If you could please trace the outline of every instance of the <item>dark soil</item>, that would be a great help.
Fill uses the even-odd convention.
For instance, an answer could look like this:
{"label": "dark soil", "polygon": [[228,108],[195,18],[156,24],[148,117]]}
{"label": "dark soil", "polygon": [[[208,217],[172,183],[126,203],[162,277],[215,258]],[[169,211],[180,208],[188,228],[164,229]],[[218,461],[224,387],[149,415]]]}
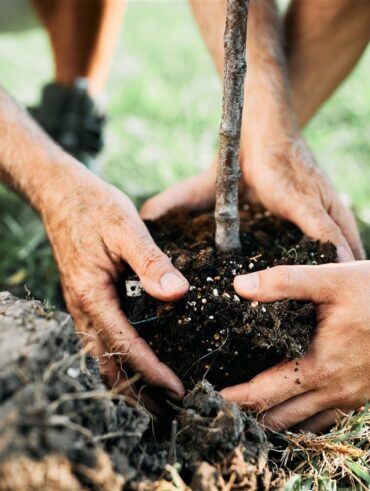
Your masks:
{"label": "dark soil", "polygon": [[[307,351],[315,326],[315,309],[313,303],[288,300],[268,304],[248,301],[237,296],[233,287],[233,279],[236,275],[259,271],[276,265],[321,264],[336,261],[336,251],[332,244],[313,241],[306,237],[293,225],[277,218],[262,209],[245,205],[241,211],[241,227],[242,255],[217,255],[214,245],[214,219],[212,213],[190,214],[178,209],[155,221],[148,221],[147,225],[156,242],[168,255],[190,282],[190,289],[186,297],[175,303],[165,303],[155,300],[142,291],[140,296],[130,296],[123,294],[123,308],[130,321],[147,341],[162,361],[171,367],[184,382],[187,388],[192,388],[197,382],[206,378],[218,389],[248,380],[260,372],[278,362],[301,357]],[[138,279],[131,270],[124,278],[129,281]]]}
{"label": "dark soil", "polygon": [[[227,403],[207,382],[201,383],[185,397],[182,408],[177,408],[173,436],[162,435],[160,443],[154,438],[152,417],[142,408],[110,393],[100,381],[98,361],[84,353],[69,316],[61,313],[46,313],[39,302],[20,300],[3,291],[0,299],[0,491],[48,490],[59,491],[91,490],[98,491],[119,491],[125,483],[125,489],[176,489],[168,483],[162,487],[153,487],[154,480],[173,481],[165,466],[169,463],[179,465],[181,476],[196,491],[208,489],[209,479],[214,483],[213,490],[223,489],[231,474],[238,488],[259,491],[270,489],[270,472],[267,465],[268,445],[264,433],[253,418],[241,412],[236,404]],[[57,478],[50,484],[51,475],[55,475],[55,459],[52,467],[45,457],[61,456],[69,463],[67,469],[58,467]],[[44,481],[34,484],[39,472],[33,472],[38,462],[45,462]],[[107,456],[108,462],[101,463],[101,453]],[[73,486],[67,479],[75,479]]]}

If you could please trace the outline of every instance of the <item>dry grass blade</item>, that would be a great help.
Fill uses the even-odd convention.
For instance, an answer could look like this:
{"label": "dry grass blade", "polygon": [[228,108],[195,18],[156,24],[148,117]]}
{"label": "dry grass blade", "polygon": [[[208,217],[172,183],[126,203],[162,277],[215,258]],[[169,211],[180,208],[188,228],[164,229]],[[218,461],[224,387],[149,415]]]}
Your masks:
{"label": "dry grass blade", "polygon": [[339,415],[335,426],[328,434],[316,435],[309,433],[296,434],[288,432],[280,436],[287,444],[281,459],[282,465],[288,477],[298,478],[290,489],[298,490],[303,489],[330,489],[334,486],[368,490],[370,486],[370,414],[369,405],[352,415]]}

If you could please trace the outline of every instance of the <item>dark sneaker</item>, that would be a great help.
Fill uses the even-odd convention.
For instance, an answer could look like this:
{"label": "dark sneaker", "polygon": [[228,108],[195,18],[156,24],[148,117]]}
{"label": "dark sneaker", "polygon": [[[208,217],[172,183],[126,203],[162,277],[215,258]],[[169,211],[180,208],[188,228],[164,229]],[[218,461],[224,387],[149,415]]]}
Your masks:
{"label": "dark sneaker", "polygon": [[96,171],[96,157],[103,147],[103,131],[106,118],[99,109],[95,101],[87,92],[87,81],[83,78],[77,78],[72,88],[66,88],[54,83],[50,83],[43,88],[41,103],[38,107],[29,108],[29,111],[36,120],[54,140],[68,152],[92,170]]}

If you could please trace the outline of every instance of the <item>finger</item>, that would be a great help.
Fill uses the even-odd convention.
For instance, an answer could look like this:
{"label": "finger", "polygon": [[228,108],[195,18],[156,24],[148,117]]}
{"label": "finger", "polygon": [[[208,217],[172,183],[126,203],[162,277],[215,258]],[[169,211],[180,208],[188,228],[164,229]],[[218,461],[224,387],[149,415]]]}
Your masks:
{"label": "finger", "polygon": [[75,326],[76,333],[81,339],[81,341],[87,352],[96,359],[99,364],[99,370],[103,381],[109,388],[113,388],[121,379],[120,368],[117,364],[114,357],[110,354],[106,345],[98,333],[94,328],[88,317],[78,308],[70,306],[69,311],[73,318]]}
{"label": "finger", "polygon": [[296,397],[281,404],[268,411],[260,417],[260,422],[266,427],[274,431],[282,431],[290,428],[316,415],[327,408],[330,403],[325,398],[322,392],[316,391],[312,391]]}
{"label": "finger", "polygon": [[236,291],[241,297],[264,302],[270,302],[289,298],[299,300],[310,300],[316,303],[329,303],[334,297],[339,281],[343,281],[343,268],[347,265],[331,264],[316,266],[279,266],[257,272],[239,276],[234,278],[234,287]]}
{"label": "finger", "polygon": [[350,246],[341,229],[329,215],[323,207],[317,210],[314,210],[307,206],[292,208],[288,218],[300,228],[306,236],[323,242],[330,241],[337,247],[337,253],[339,262],[354,261],[354,256]]}
{"label": "finger", "polygon": [[171,397],[180,398],[184,395],[184,389],[181,382],[178,378],[164,363],[160,362],[158,358],[143,339],[141,339],[135,329],[130,325],[119,306],[119,303],[114,288],[107,284],[105,287],[99,290],[98,294],[90,294],[90,297],[85,301],[84,310],[97,331],[101,331],[101,336],[108,348],[110,353],[114,354],[122,365],[127,364],[130,369],[135,373],[140,373],[144,381],[149,384],[167,390]]}
{"label": "finger", "polygon": [[311,417],[295,426],[291,431],[298,432],[302,431],[305,432],[309,432],[317,434],[326,432],[335,424],[337,417],[337,410],[333,409],[329,409],[321,412],[316,415]]}
{"label": "finger", "polygon": [[167,255],[163,253],[155,243],[150,235],[148,230],[134,209],[126,210],[129,219],[125,226],[120,241],[122,259],[129,264],[139,277],[143,288],[151,295],[159,300],[168,301],[173,301],[182,297],[188,290],[189,284],[185,277],[175,268]]}
{"label": "finger", "polygon": [[366,258],[366,256],[363,245],[361,239],[358,227],[354,216],[350,209],[338,198],[331,208],[330,213],[333,219],[341,229],[346,239],[349,244],[356,260],[362,260]]}
{"label": "finger", "polygon": [[215,199],[215,185],[216,179],[214,171],[210,170],[189,178],[184,181],[175,184],[169,188],[146,201],[143,205],[140,211],[141,218],[153,220],[163,215],[170,210],[174,208],[181,207],[190,210],[205,210],[211,208]]}
{"label": "finger", "polygon": [[241,384],[223,389],[221,393],[224,398],[229,401],[238,403],[250,409],[258,411],[265,411],[294,397],[302,394],[314,388],[314,382],[309,376],[309,365],[306,358],[281,363],[259,374],[247,383]]}

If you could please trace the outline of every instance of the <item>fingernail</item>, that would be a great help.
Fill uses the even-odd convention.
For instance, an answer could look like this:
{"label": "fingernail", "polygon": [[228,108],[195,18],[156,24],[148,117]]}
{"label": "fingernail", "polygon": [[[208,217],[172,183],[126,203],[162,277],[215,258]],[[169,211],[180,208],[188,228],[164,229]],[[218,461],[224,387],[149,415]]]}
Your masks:
{"label": "fingernail", "polygon": [[257,288],[258,281],[258,277],[256,273],[252,273],[252,274],[237,276],[234,281],[235,288],[241,293],[245,292],[246,293],[250,293],[254,292]]}
{"label": "fingernail", "polygon": [[338,262],[347,262],[355,260],[351,252],[349,252],[347,248],[343,246],[339,246],[337,249],[337,258]]}
{"label": "fingernail", "polygon": [[177,290],[184,289],[182,288],[189,284],[188,283],[186,279],[182,276],[178,274],[172,272],[168,272],[163,275],[160,280],[160,284],[163,290],[167,293],[172,293]]}

